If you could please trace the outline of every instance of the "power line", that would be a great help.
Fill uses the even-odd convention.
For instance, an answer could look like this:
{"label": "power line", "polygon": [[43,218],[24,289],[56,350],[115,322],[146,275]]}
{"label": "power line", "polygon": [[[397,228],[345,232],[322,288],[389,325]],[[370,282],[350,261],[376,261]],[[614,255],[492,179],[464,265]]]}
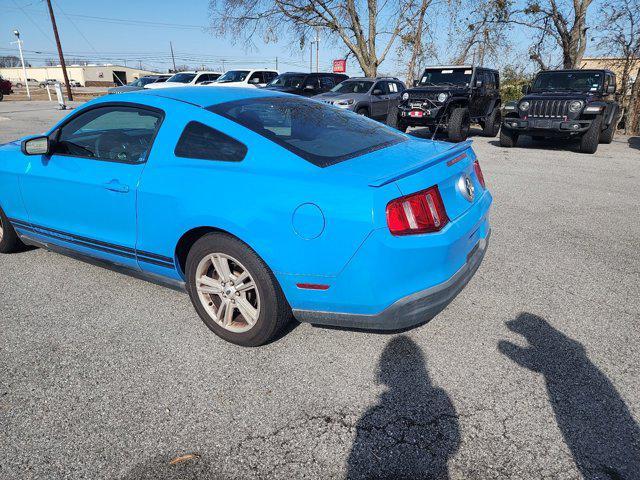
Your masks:
{"label": "power line", "polygon": [[75,23],[70,16],[66,14],[57,1],[54,0],[56,6],[61,12],[70,22],[82,37],[96,54],[98,53],[96,49]]}
{"label": "power line", "polygon": [[[53,39],[42,29],[38,23],[34,21],[24,8],[19,5],[16,0],[13,0],[13,2],[16,6],[18,10],[22,12],[27,18],[38,30],[46,39],[52,42],[53,42]],[[40,11],[39,14],[41,14]]]}

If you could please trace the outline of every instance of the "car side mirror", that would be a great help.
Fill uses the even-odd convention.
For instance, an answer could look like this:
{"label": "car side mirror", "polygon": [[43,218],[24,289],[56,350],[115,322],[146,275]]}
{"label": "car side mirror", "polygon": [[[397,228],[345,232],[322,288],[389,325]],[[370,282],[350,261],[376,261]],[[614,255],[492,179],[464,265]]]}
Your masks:
{"label": "car side mirror", "polygon": [[616,89],[616,86],[614,85],[608,85],[607,89],[607,93],[611,94],[615,93]]}
{"label": "car side mirror", "polygon": [[260,83],[260,79],[256,77],[257,78],[253,78],[249,79],[249,83],[252,84],[258,84]]}
{"label": "car side mirror", "polygon": [[379,96],[383,94],[383,91],[380,89],[375,89],[372,91],[372,95],[377,96]]}
{"label": "car side mirror", "polygon": [[476,80],[475,85],[477,88],[482,87],[483,83],[482,80]]}
{"label": "car side mirror", "polygon": [[418,80],[413,80],[413,87],[418,87],[420,81]]}
{"label": "car side mirror", "polygon": [[304,90],[309,91],[315,91],[316,89],[317,88],[313,85],[312,85],[309,84],[304,86]]}
{"label": "car side mirror", "polygon": [[529,85],[523,85],[521,89],[522,93],[526,95],[527,94],[529,93]]}
{"label": "car side mirror", "polygon": [[37,136],[39,137],[34,137],[24,140],[21,144],[21,148],[22,152],[26,155],[46,155],[50,153],[50,141],[48,136]]}

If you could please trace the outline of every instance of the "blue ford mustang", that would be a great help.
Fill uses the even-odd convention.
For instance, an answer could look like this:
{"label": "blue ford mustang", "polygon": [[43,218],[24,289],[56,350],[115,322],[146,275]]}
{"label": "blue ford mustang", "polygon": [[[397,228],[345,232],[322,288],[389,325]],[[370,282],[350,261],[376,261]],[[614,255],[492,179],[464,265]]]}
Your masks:
{"label": "blue ford mustang", "polygon": [[488,213],[492,201],[470,142],[454,145],[411,137],[366,118],[308,99],[263,90],[202,88],[197,87],[144,91],[97,99],[74,111],[46,134],[0,146],[0,252],[11,253],[25,244],[40,246],[115,268],[171,286],[186,289],[199,315],[211,330],[228,341],[247,346],[261,345],[273,338],[293,314],[300,321],[348,327],[395,330],[425,322],[445,307],[469,281],[484,257],[490,231]]}

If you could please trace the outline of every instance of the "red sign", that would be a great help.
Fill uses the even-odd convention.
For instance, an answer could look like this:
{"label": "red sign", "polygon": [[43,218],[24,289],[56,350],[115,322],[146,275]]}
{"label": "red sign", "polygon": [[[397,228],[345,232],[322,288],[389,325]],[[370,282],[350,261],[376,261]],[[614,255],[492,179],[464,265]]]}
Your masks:
{"label": "red sign", "polygon": [[338,60],[333,60],[333,73],[345,73],[346,71],[346,60],[342,59],[336,59]]}

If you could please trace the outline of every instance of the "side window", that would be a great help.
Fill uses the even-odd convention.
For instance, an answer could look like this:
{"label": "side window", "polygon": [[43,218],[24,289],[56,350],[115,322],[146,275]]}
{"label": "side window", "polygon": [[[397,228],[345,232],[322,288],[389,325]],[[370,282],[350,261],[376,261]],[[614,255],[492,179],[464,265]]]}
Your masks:
{"label": "side window", "polygon": [[398,93],[398,87],[396,83],[394,82],[387,82],[387,84],[388,92],[392,94]]}
{"label": "side window", "polygon": [[382,91],[382,94],[384,94],[388,93],[386,86],[385,87],[386,82],[384,82],[380,81],[375,84],[372,90],[372,92],[377,89]]}
{"label": "side window", "polygon": [[212,80],[211,76],[208,74],[201,74],[197,79],[195,83],[198,84],[199,84],[206,81]]}
{"label": "side window", "polygon": [[306,79],[305,78],[305,82],[304,86],[306,87],[309,86],[313,86],[314,90],[319,88],[319,79],[317,75],[308,75]]}
{"label": "side window", "polygon": [[398,82],[395,82],[396,87],[398,92],[402,93],[405,89],[405,87],[402,83]]}
{"label": "side window", "polygon": [[279,75],[275,72],[265,72],[265,83],[269,83],[270,82],[278,76]]}
{"label": "side window", "polygon": [[329,76],[322,76],[321,79],[321,88],[324,92],[329,90],[335,86],[334,79],[333,77]]}
{"label": "side window", "polygon": [[248,83],[253,84],[259,84],[266,83],[264,79],[264,72],[260,71],[257,71],[252,74],[248,81]]}
{"label": "side window", "polygon": [[243,144],[227,135],[203,124],[195,121],[190,121],[187,125],[182,133],[174,151],[175,156],[198,159],[237,162],[243,160],[247,152],[247,147]]}
{"label": "side window", "polygon": [[61,128],[53,147],[53,154],[67,155],[128,163],[140,163],[145,161],[151,148],[154,136],[159,127],[163,116],[158,112],[137,107],[119,106],[106,106],[92,109],[75,117]]}

